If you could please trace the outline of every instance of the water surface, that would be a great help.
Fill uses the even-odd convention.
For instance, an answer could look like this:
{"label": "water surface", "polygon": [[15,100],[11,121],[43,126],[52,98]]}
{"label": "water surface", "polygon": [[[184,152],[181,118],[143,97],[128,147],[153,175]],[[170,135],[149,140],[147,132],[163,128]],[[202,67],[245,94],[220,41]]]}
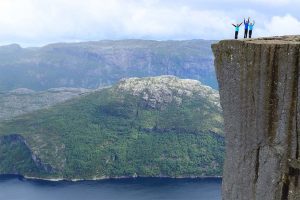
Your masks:
{"label": "water surface", "polygon": [[4,176],[0,176],[0,199],[3,200],[221,200],[221,179],[180,179],[158,178],[147,178],[125,179],[112,180],[94,181],[66,182],[67,181],[60,182],[38,181],[27,180],[20,177]]}

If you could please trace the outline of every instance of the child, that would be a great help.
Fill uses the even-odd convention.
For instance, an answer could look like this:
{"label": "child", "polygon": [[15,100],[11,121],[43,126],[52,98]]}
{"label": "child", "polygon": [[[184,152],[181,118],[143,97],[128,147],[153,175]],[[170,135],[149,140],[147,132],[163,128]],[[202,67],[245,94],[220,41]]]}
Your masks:
{"label": "child", "polygon": [[253,37],[252,36],[252,33],[254,25],[255,25],[255,21],[252,22],[254,23],[250,23],[249,26],[249,38]]}
{"label": "child", "polygon": [[239,27],[240,27],[242,23],[238,24],[235,24],[237,25],[232,24],[235,28],[235,39],[238,39]]}

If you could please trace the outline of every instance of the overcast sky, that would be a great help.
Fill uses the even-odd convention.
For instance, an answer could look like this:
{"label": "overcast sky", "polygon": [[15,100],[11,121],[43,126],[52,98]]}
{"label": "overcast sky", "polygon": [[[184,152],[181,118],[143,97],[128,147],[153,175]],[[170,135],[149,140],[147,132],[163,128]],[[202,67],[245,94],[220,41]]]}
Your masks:
{"label": "overcast sky", "polygon": [[234,30],[232,23],[242,22],[243,18],[249,16],[256,21],[256,25],[253,37],[289,34],[300,34],[300,0],[183,0],[0,0],[0,45],[14,43],[18,43],[25,47],[30,46],[39,46],[55,42],[69,42],[86,41],[108,39],[133,39],[175,40],[194,39],[218,39],[232,38]]}

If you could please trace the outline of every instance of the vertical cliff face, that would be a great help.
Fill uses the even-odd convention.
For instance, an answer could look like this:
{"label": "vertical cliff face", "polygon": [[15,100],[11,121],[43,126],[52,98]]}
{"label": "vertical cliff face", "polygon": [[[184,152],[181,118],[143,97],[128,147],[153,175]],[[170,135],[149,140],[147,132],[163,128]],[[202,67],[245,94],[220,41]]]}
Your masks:
{"label": "vertical cliff face", "polygon": [[242,199],[249,200],[289,200],[300,199],[300,161],[299,157],[300,125],[299,76],[300,36],[264,38],[250,40],[232,40],[222,41],[212,46],[215,56],[215,64],[220,91],[221,103],[223,108],[226,139],[226,155],[223,179],[223,200],[230,200]]}

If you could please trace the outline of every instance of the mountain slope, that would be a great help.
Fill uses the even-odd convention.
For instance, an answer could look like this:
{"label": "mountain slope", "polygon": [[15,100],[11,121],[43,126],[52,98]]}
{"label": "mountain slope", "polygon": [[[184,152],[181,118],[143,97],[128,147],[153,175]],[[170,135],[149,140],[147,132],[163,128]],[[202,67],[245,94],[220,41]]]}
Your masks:
{"label": "mountain slope", "polygon": [[69,99],[92,92],[92,90],[85,89],[81,88],[56,88],[50,89],[46,91],[38,92],[24,88],[20,88],[6,93],[0,93],[0,121],[11,119],[14,117],[37,110],[44,108],[47,108],[61,102],[63,102]]}
{"label": "mountain slope", "polygon": [[0,47],[0,91],[7,91],[19,88],[27,88],[35,90],[45,90],[51,88],[65,87],[86,88],[96,88],[113,84],[126,77],[142,77],[162,75],[174,75],[183,78],[197,79],[210,86],[217,88],[217,84],[214,71],[213,62],[213,55],[210,47],[213,41],[198,40],[184,41],[159,41],[137,40],[121,40],[119,41],[106,41],[92,42],[51,44],[40,48],[22,48],[16,44]]}
{"label": "mountain slope", "polygon": [[[37,111],[0,124],[0,140],[3,144],[0,149],[0,174],[15,173],[42,178],[87,179],[126,176],[169,176],[173,177],[192,176],[210,176],[221,175],[223,159],[224,142],[222,128],[222,120],[218,94],[217,92],[195,80],[184,80],[168,76],[150,78],[134,78],[123,80],[115,86],[103,89],[60,104],[46,110]],[[21,150],[25,153],[23,157],[11,157]]]}

